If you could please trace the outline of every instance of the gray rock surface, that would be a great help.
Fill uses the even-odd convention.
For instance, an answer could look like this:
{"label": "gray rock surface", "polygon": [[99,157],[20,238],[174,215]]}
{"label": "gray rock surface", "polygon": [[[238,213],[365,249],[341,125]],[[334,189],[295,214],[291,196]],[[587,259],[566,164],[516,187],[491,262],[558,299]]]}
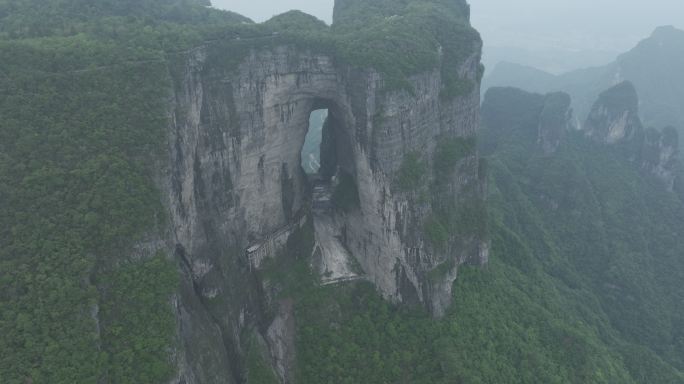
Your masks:
{"label": "gray rock surface", "polygon": [[577,129],[571,106],[571,99],[569,95],[560,92],[558,93],[552,93],[545,96],[544,105],[539,117],[538,142],[545,154],[555,153],[569,131]]}
{"label": "gray rock surface", "polygon": [[639,98],[633,85],[628,82],[624,82],[603,92],[594,105],[583,130],[588,137],[605,144],[614,145],[620,145],[626,148],[628,157],[640,164],[641,168],[655,176],[663,182],[668,190],[673,191],[678,172],[679,156],[679,141],[677,129],[668,126],[661,131],[651,128],[644,128],[639,117]]}
{"label": "gray rock surface", "polygon": [[630,82],[623,82],[602,93],[594,105],[585,124],[582,129],[586,136],[591,138],[596,141],[607,144],[614,144],[625,141],[634,139],[640,134],[643,129],[639,116],[638,105],[638,98],[636,90]]}
{"label": "gray rock surface", "polygon": [[[569,95],[562,92],[550,93],[545,95],[533,93],[510,87],[495,87],[488,90],[482,105],[483,111],[483,123],[494,136],[503,135],[505,136],[515,131],[517,137],[536,141],[540,149],[547,155],[554,154],[564,142],[568,132],[578,130],[578,125],[571,104],[571,99]],[[497,142],[499,137],[483,137],[484,144],[489,141]]]}
{"label": "gray rock surface", "polygon": [[[288,46],[253,49],[237,67],[224,61],[227,47],[219,42],[194,49],[171,70],[175,83],[169,141],[169,163],[160,186],[165,193],[172,223],[168,243],[183,264],[183,290],[177,300],[180,348],[176,355],[181,372],[176,383],[242,383],[245,366],[243,346],[249,333],[256,330],[268,344],[274,369],[285,384],[291,382],[294,359],[294,321],[291,302],[276,300],[277,288],[259,278],[258,272],[267,258],[279,258],[288,241],[272,241],[267,254],[252,264],[246,251],[288,228],[300,229],[303,218],[317,219],[311,212],[311,191],[300,157],[311,111],[327,107],[329,115],[323,146],[327,150],[324,168],[334,175],[350,174],[358,193],[358,203],[348,209],[332,209],[327,218],[334,226],[337,241],[384,297],[396,303],[420,303],[437,316],[442,316],[451,302],[451,290],[459,265],[468,262],[480,265],[487,261],[489,245],[482,235],[449,233],[445,247],[432,247],[424,237],[424,223],[432,213],[432,206],[414,192],[403,192],[396,188],[397,174],[408,153],[419,153],[430,169],[439,140],[454,138],[474,138],[479,125],[479,86],[460,96],[448,100],[440,96],[443,86],[439,67],[409,79],[415,91],[384,91],[382,75],[372,70],[343,66],[327,55]],[[466,154],[449,175],[441,175],[436,199],[458,206],[466,203],[466,197],[483,199],[484,185],[476,150]],[[478,86],[481,41],[473,41],[472,51],[460,67],[452,69]],[[425,189],[436,180],[436,172],[428,171],[424,183]]]}
{"label": "gray rock surface", "polygon": [[653,129],[646,129],[642,152],[642,167],[662,181],[670,191],[674,190],[676,179],[679,173],[680,160],[679,157],[679,138],[678,131],[672,127],[667,127],[660,131]]}

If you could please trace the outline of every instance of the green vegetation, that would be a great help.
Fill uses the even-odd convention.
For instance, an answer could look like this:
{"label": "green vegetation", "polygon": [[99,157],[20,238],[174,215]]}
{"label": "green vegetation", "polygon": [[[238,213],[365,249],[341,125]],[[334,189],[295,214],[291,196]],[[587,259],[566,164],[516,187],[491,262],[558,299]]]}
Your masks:
{"label": "green vegetation", "polygon": [[[684,136],[684,83],[684,74],[678,69],[684,67],[684,31],[670,26],[657,28],[651,36],[644,39],[629,51],[622,54],[613,62],[601,67],[592,68],[555,75],[529,67],[514,65],[499,65],[487,78],[483,91],[492,86],[513,86],[539,93],[562,91],[569,93],[572,98],[575,115],[582,119],[587,116],[600,93],[615,85],[615,77],[633,82],[638,92],[640,116],[645,126],[660,129],[668,125],[679,128],[680,136]],[[680,149],[684,148],[683,140]]]}
{"label": "green vegetation", "polygon": [[[424,1],[410,1],[396,0],[380,1],[347,2],[335,15],[333,26],[329,27],[311,16],[295,11],[279,15],[262,24],[236,24],[220,29],[212,30],[212,36],[230,38],[212,42],[220,49],[212,51],[213,60],[236,67],[254,50],[260,48],[273,48],[284,45],[295,47],[304,51],[326,53],[343,63],[362,68],[372,68],[383,74],[385,90],[403,90],[413,92],[408,77],[433,69],[441,69],[445,87],[441,94],[447,99],[470,92],[475,85],[472,81],[460,78],[456,69],[471,55],[476,53],[480,39],[478,34],[469,24],[469,11],[465,2],[436,0]],[[440,48],[443,56],[440,64]]]}
{"label": "green vegetation", "polygon": [[451,235],[466,236],[476,236],[480,238],[486,237],[488,231],[487,220],[487,208],[485,202],[481,198],[473,197],[462,199],[457,203],[433,202],[433,209],[434,213],[427,219],[424,225],[424,232],[431,245],[439,249],[445,246]]}
{"label": "green vegetation", "polygon": [[268,352],[266,347],[258,342],[257,336],[252,336],[250,341],[246,359],[246,368],[248,373],[247,382],[249,384],[278,384],[279,382],[277,377],[266,358]]}
{"label": "green vegetation", "polygon": [[[614,334],[606,317],[598,311],[596,302],[587,291],[570,289],[558,278],[544,272],[533,251],[509,230],[496,226],[492,262],[485,270],[462,268],[454,292],[454,307],[443,320],[432,320],[424,311],[398,308],[381,299],[370,284],[359,283],[338,287],[317,287],[306,277],[307,267],[298,268],[300,278],[291,279],[300,283],[296,293],[296,314],[298,321],[298,381],[303,382],[377,383],[394,382],[419,383],[539,383],[637,383],[617,350],[610,344]],[[656,375],[651,382],[672,383],[682,379],[677,373],[663,369],[663,362],[654,357]],[[433,271],[440,274],[448,266]]]}
{"label": "green vegetation", "polygon": [[474,85],[470,81],[460,78],[454,69],[463,63],[467,57],[475,52],[476,43],[480,41],[479,35],[469,24],[469,8],[465,1],[432,0],[428,1],[402,0],[373,0],[369,1],[347,1],[336,10],[333,30],[339,37],[338,49],[341,58],[355,65],[375,68],[386,76],[385,80],[389,89],[401,88],[411,90],[407,80],[410,76],[438,66],[438,50],[441,49],[443,55],[441,69],[445,87],[442,91],[443,96],[450,98],[460,95],[472,89]]}
{"label": "green vegetation", "polygon": [[105,369],[110,382],[135,384],[140,383],[160,383],[170,379],[174,372],[169,362],[170,349],[176,325],[169,298],[176,292],[178,285],[178,278],[175,265],[160,255],[151,259],[127,264],[119,267],[114,270],[101,273],[101,281],[97,281],[103,293],[100,310],[103,331],[102,342],[108,353]]}
{"label": "green vegetation", "polygon": [[436,215],[431,215],[426,221],[424,225],[424,232],[428,241],[434,246],[439,249],[442,249],[446,244],[449,239],[449,232],[447,228],[443,223],[442,219]]}
{"label": "green vegetation", "polygon": [[459,161],[474,153],[475,149],[475,138],[462,138],[446,138],[438,140],[437,148],[434,155],[433,164],[435,174],[437,178],[446,178],[455,171],[455,168]]}
{"label": "green vegetation", "polygon": [[297,304],[296,316],[305,322],[299,322],[298,337],[298,382],[307,383],[411,383],[436,383],[440,375],[440,362],[435,358],[434,341],[440,337],[440,331],[426,314],[412,311],[400,311],[378,296],[371,284],[363,283],[342,287],[329,287],[310,289]]}
{"label": "green vegetation", "polygon": [[[300,284],[296,304],[299,332],[298,374],[301,382],[436,383],[684,383],[683,307],[677,303],[684,297],[682,249],[684,206],[679,198],[639,172],[621,153],[572,135],[559,153],[549,158],[525,132],[531,128],[521,123],[512,128],[496,127],[498,140],[487,162],[490,175],[489,218],[492,243],[490,262],[486,268],[461,267],[454,289],[454,305],[442,320],[430,320],[422,311],[401,309],[382,301],[369,285],[359,283],[341,287],[317,288],[313,285]],[[428,227],[447,227],[432,218]],[[435,269],[434,274],[443,273],[448,264]]]}
{"label": "green vegetation", "polygon": [[161,382],[171,374],[170,353],[174,325],[169,300],[175,289],[174,268],[160,256],[151,260],[127,260],[131,245],[162,223],[161,205],[149,168],[162,153],[167,115],[165,100],[171,87],[162,47],[175,39],[181,45],[194,39],[189,27],[117,15],[106,7],[81,7],[84,14],[67,13],[61,8],[78,4],[70,2],[1,1],[0,68],[0,193],[0,287],[0,374],[4,383]]}
{"label": "green vegetation", "polygon": [[[202,42],[212,46],[209,59],[237,65],[253,48],[286,44],[335,54],[338,59],[360,67],[374,67],[385,75],[388,88],[406,89],[408,76],[438,66],[437,47],[444,49],[443,70],[452,71],[479,40],[467,22],[467,7],[461,1],[347,1],[349,9],[339,11],[332,29],[295,11],[258,26],[236,15],[177,0],[114,1],[58,0],[0,0],[0,265],[0,375],[3,383],[162,383],[174,374],[171,362],[175,324],[170,303],[178,284],[175,265],[162,253],[149,258],[131,257],[131,245],[163,229],[163,214],[150,167],[162,157],[173,59]],[[381,299],[367,282],[320,288],[309,270],[311,224],[290,240],[290,250],[299,258],[281,259],[261,276],[283,286],[281,294],[295,297],[298,338],[297,376],[301,383],[684,383],[684,288],[683,201],[640,173],[618,153],[574,137],[553,157],[541,156],[531,138],[526,114],[489,131],[490,207],[464,197],[457,206],[433,201],[435,215],[424,224],[426,235],[437,248],[452,234],[466,235],[488,230],[485,219],[488,211],[493,248],[490,265],[482,270],[463,267],[454,289],[454,307],[443,319],[433,320],[420,310],[400,309]],[[447,175],[475,149],[474,141],[455,139],[442,141],[433,160],[435,175]],[[245,363],[252,383],[275,382],[256,341],[250,343]],[[343,176],[333,198],[339,208],[349,210],[358,204],[358,189],[349,175]],[[420,180],[422,161],[417,156],[402,166],[399,184]],[[467,91],[469,85],[446,72],[445,98]],[[442,273],[451,266],[446,263],[432,272]],[[499,108],[517,108],[516,103],[502,103]]]}
{"label": "green vegetation", "polygon": [[421,159],[419,154],[415,152],[407,154],[404,158],[398,173],[397,185],[401,191],[412,191],[421,187],[421,183],[423,182],[427,168]]}
{"label": "green vegetation", "polygon": [[447,185],[460,162],[476,152],[476,138],[440,138],[433,159],[433,171],[436,178],[430,188],[433,214],[426,219],[423,228],[426,238],[433,247],[443,250],[450,238],[456,236],[461,238],[475,235],[484,238],[487,233],[487,215],[485,203],[471,185],[465,186],[455,200],[454,193]]}
{"label": "green vegetation", "polygon": [[[438,66],[438,45],[443,48],[447,76],[480,39],[468,24],[468,10],[464,3],[448,1],[392,1],[392,14],[352,27],[342,15],[332,28],[300,12],[290,12],[258,25],[239,15],[205,8],[206,1],[178,0],[106,0],[95,2],[83,0],[0,0],[0,116],[0,286],[0,351],[0,370],[5,383],[62,383],[107,381],[126,382],[157,382],[170,374],[168,355],[172,341],[164,310],[172,291],[169,271],[159,261],[127,260],[131,245],[164,226],[162,210],[150,168],[163,154],[167,101],[176,60],[194,46],[208,45],[208,63],[221,62],[220,68],[235,68],[252,50],[287,45],[333,55],[336,59],[358,67],[372,67],[384,74],[387,89],[408,89],[407,77]],[[344,178],[334,196],[340,209],[350,209],[359,203],[357,187]],[[135,268],[151,274],[145,283],[130,280]],[[358,2],[354,11],[368,16],[371,2]],[[128,289],[140,291],[125,299],[121,294]],[[141,303],[153,310],[138,313]],[[127,327],[126,337],[117,329]]]}

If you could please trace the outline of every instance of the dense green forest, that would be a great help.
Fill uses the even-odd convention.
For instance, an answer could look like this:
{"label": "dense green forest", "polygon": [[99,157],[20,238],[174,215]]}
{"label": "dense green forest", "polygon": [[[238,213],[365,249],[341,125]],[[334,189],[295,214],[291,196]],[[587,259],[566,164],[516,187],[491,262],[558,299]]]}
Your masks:
{"label": "dense green forest", "polygon": [[[437,45],[443,48],[446,70],[461,62],[477,34],[466,22],[469,10],[463,1],[349,1],[346,9],[337,9],[333,27],[295,11],[258,25],[238,15],[206,8],[204,3],[187,0],[0,0],[0,383],[164,383],[175,374],[170,358],[175,336],[172,303],[179,282],[175,262],[161,252],[144,260],[133,256],[131,245],[164,232],[165,216],[154,182],[154,166],[163,158],[171,81],[169,65],[189,48],[202,44],[223,44],[230,56],[210,58],[237,63],[254,47],[293,44],[301,48],[326,50],[352,65],[375,68],[385,75],[387,89],[408,89],[407,76],[438,66]],[[521,127],[511,126],[493,138],[484,133],[489,170],[489,229],[492,240],[491,264],[482,269],[462,268],[454,289],[454,306],[443,320],[434,320],[421,310],[398,308],[382,300],[368,283],[356,283],[338,287],[318,287],[309,270],[304,239],[276,271],[295,303],[298,331],[297,380],[308,383],[684,383],[684,285],[683,205],[680,199],[637,170],[620,154],[573,136],[555,157],[542,156],[523,121]],[[437,216],[426,229],[437,244],[445,231],[463,226],[484,232],[483,207],[476,208],[466,224]],[[247,354],[250,383],[273,382],[274,375],[253,348]],[[470,142],[444,142],[437,167],[447,167],[476,145]],[[423,165],[417,153],[400,173],[399,188],[409,188],[420,179]],[[475,86],[446,71],[445,98],[454,96]],[[351,183],[336,198],[356,203],[356,187]],[[525,105],[515,105],[514,113],[525,114]]]}
{"label": "dense green forest", "polygon": [[580,135],[571,134],[558,153],[547,157],[536,143],[535,103],[515,94],[486,100],[482,118],[492,127],[484,127],[481,138],[489,169],[489,217],[493,252],[486,268],[462,267],[454,288],[454,305],[443,320],[433,320],[421,311],[395,307],[381,299],[370,285],[361,283],[344,287],[317,288],[302,257],[296,262],[289,285],[295,291],[298,326],[298,378],[305,383],[650,383],[684,383],[684,305],[684,288],[678,283],[684,275],[683,247],[684,205],[678,195],[668,192],[658,180],[641,172],[621,150],[589,142]]}
{"label": "dense green forest", "polygon": [[201,40],[195,27],[183,25],[185,21],[223,22],[235,20],[234,14],[209,14],[201,7],[185,7],[192,12],[173,22],[176,1],[159,8],[159,2],[147,1],[124,2],[34,1],[0,1],[0,288],[0,375],[2,383],[93,383],[102,381],[122,383],[162,382],[174,374],[169,358],[175,324],[170,305],[171,296],[176,290],[176,267],[163,254],[144,262],[131,257],[131,244],[146,234],[154,236],[163,221],[160,199],[153,183],[151,166],[164,153],[162,145],[167,119],[165,100],[170,90],[166,47],[173,43],[173,52]]}
{"label": "dense green forest", "polygon": [[483,90],[496,86],[510,86],[517,87],[533,92],[545,92],[564,91],[572,96],[574,109],[580,119],[584,119],[589,113],[593,103],[600,93],[615,84],[616,78],[633,82],[641,98],[640,112],[643,123],[647,126],[659,127],[672,126],[678,128],[681,136],[684,132],[684,77],[681,70],[684,65],[684,31],[671,26],[663,26],[655,29],[651,36],[646,37],[633,48],[621,55],[613,63],[593,68],[581,69],[558,75],[555,75],[530,67],[507,63],[498,64],[484,79]]}
{"label": "dense green forest", "polygon": [[[455,39],[460,32],[476,33],[460,18],[458,24],[440,9],[446,5],[435,1],[398,9],[398,19],[363,23],[362,28],[332,30],[321,21],[294,11],[258,25],[237,14],[206,8],[207,2],[187,0],[101,0],[0,0],[0,326],[0,375],[6,383],[86,383],[90,382],[145,383],[162,382],[174,374],[169,357],[173,342],[173,319],[170,312],[171,296],[177,289],[176,265],[162,254],[146,262],[132,256],[131,244],[155,236],[166,226],[163,211],[154,182],[154,165],[165,155],[163,145],[168,115],[166,103],[171,90],[170,65],[190,48],[205,44],[224,44],[230,61],[237,63],[254,47],[288,45],[334,53],[351,64],[375,67],[386,76],[388,87],[405,86],[407,76],[437,65],[436,45],[443,42],[451,60],[462,60],[457,49],[468,39]],[[419,23],[453,23],[450,36],[437,36],[438,28],[418,34]]]}

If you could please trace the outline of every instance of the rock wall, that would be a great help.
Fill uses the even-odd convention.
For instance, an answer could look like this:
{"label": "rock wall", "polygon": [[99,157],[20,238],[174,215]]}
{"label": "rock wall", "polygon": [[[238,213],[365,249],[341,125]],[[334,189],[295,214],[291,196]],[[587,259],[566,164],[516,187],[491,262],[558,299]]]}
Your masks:
{"label": "rock wall", "polygon": [[667,127],[660,131],[653,128],[644,128],[639,117],[639,100],[635,87],[629,82],[623,82],[603,92],[595,103],[583,129],[586,136],[605,144],[612,145],[618,145],[624,148],[627,155],[641,166],[641,168],[660,179],[671,192],[674,188],[675,182],[678,173],[679,155],[679,140],[677,130],[672,127]]}
{"label": "rock wall", "polygon": [[[228,42],[215,42],[189,52],[171,69],[175,85],[169,141],[169,163],[161,185],[166,196],[172,224],[168,241],[183,265],[183,287],[176,302],[181,347],[177,354],[180,370],[177,383],[244,383],[245,349],[250,337],[257,337],[268,345],[274,370],[283,382],[292,382],[291,372],[295,354],[292,302],[275,299],[274,288],[259,278],[254,268],[283,253],[276,246],[256,265],[249,262],[248,250],[308,217],[312,218],[310,211],[311,190],[300,161],[311,111],[323,108],[329,109],[325,148],[333,153],[324,153],[330,175],[348,174],[357,188],[359,203],[349,209],[331,211],[331,222],[337,223],[343,244],[361,267],[364,278],[372,282],[383,296],[397,303],[420,303],[440,317],[451,303],[451,287],[461,263],[483,264],[489,257],[485,236],[450,233],[445,247],[432,247],[425,238],[422,227],[434,208],[416,193],[397,190],[396,177],[408,153],[419,153],[430,170],[438,141],[453,138],[474,138],[479,125],[479,69],[481,41],[473,41],[471,53],[457,70],[461,78],[475,85],[468,92],[448,100],[440,96],[443,87],[440,67],[410,78],[414,93],[401,90],[386,92],[382,76],[373,70],[347,67],[330,56],[286,45],[253,50],[236,66],[224,58],[230,55]],[[441,175],[437,199],[458,205],[484,196],[484,180],[476,150],[466,154],[448,176]],[[426,172],[425,186],[435,183],[436,172]]]}
{"label": "rock wall", "polygon": [[[569,95],[563,92],[551,93],[545,95],[527,92],[516,88],[505,87],[495,87],[488,90],[483,103],[483,125],[489,129],[482,141],[485,146],[490,142],[498,142],[500,138],[495,136],[505,136],[514,131],[517,138],[536,141],[540,149],[547,155],[554,154],[564,142],[568,133],[578,129],[571,105],[571,100]],[[492,135],[496,137],[488,137]]]}
{"label": "rock wall", "polygon": [[672,127],[667,127],[660,131],[651,128],[646,130],[644,142],[642,150],[642,167],[647,171],[662,180],[670,191],[674,190],[676,178],[678,177],[680,164],[679,153],[679,135],[677,130]]}
{"label": "rock wall", "polygon": [[631,140],[638,136],[643,130],[638,111],[638,98],[636,90],[630,82],[623,82],[603,92],[594,104],[585,124],[583,130],[586,136],[603,143],[608,144],[615,144],[622,141]]}
{"label": "rock wall", "polygon": [[628,81],[604,91],[592,107],[592,112],[583,126],[579,127],[572,113],[570,96],[562,92],[543,95],[531,93],[514,88],[503,88],[495,87],[488,90],[482,106],[483,125],[487,128],[482,139],[483,145],[487,150],[499,140],[514,131],[516,139],[531,140],[536,139],[540,149],[547,155],[553,154],[561,146],[570,132],[578,131],[585,137],[600,144],[614,147],[645,171],[661,180],[669,191],[673,191],[679,172],[679,140],[677,130],[671,127],[667,127],[661,131],[651,128],[645,129],[639,117],[639,100],[635,89]]}
{"label": "rock wall", "polygon": [[561,92],[557,93],[553,93],[545,95],[544,105],[539,117],[538,134],[538,142],[545,154],[550,154],[556,152],[564,140],[568,132],[577,129],[571,106],[571,99],[569,95]]}

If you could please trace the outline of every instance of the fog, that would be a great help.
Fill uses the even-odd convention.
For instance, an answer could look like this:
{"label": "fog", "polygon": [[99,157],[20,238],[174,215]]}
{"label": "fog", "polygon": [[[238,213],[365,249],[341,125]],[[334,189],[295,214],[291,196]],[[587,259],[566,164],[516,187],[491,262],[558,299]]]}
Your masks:
{"label": "fog", "polygon": [[[500,60],[507,60],[533,64],[544,69],[557,72],[582,66],[595,65],[612,60],[616,55],[629,49],[652,32],[655,27],[662,25],[673,25],[684,28],[684,0],[475,0],[471,0],[473,25],[480,31],[485,42],[486,64],[491,65]],[[212,0],[215,7],[235,11],[258,21],[263,21],[274,15],[293,9],[300,9],[330,23],[332,18],[333,0]]]}

